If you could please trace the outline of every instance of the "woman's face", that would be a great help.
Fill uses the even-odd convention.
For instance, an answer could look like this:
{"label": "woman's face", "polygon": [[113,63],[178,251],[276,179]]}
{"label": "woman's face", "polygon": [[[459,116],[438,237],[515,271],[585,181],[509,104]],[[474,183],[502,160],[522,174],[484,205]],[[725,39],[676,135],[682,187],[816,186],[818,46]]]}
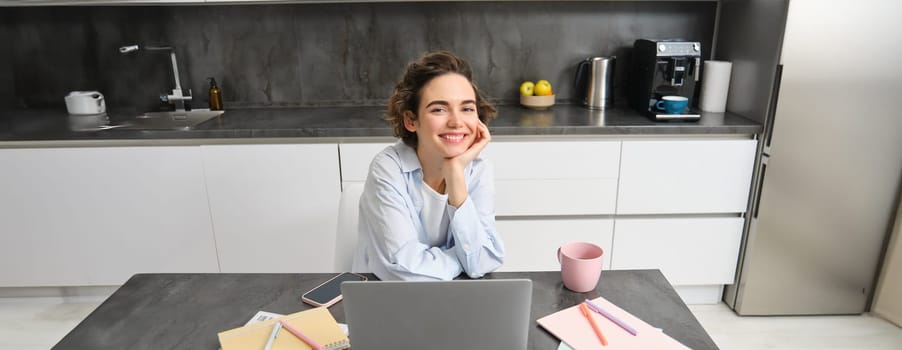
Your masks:
{"label": "woman's face", "polygon": [[417,120],[405,117],[405,125],[408,130],[417,134],[418,140],[418,153],[422,156],[440,156],[444,158],[452,158],[466,151],[473,143],[480,123],[477,110],[475,92],[469,81],[462,75],[451,73],[435,77],[423,87],[417,113]]}

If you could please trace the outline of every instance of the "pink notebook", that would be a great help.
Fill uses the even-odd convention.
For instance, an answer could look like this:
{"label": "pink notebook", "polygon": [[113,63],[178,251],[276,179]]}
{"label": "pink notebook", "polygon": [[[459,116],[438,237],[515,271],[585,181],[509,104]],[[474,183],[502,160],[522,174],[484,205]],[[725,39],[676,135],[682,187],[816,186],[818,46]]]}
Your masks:
{"label": "pink notebook", "polygon": [[608,342],[608,346],[602,346],[588,321],[580,311],[578,305],[554,313],[537,320],[540,325],[575,350],[589,350],[594,349],[605,350],[628,349],[690,349],[662,332],[603,298],[600,297],[591,301],[637,330],[637,335],[633,336],[621,327],[596,312],[589,313],[595,320]]}

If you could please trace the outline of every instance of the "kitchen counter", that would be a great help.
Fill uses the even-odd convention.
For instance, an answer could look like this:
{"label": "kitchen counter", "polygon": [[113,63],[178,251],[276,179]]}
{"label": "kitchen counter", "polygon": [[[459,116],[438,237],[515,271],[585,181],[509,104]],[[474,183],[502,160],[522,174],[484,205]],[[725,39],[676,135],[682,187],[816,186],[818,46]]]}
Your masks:
{"label": "kitchen counter", "polygon": [[[88,117],[70,117],[64,111],[46,110],[5,111],[0,118],[0,141],[135,140],[176,139],[329,138],[392,138],[392,133],[388,123],[382,119],[385,106],[357,107],[260,108],[227,110],[223,115],[200,124],[190,130],[151,130],[103,129],[103,125],[115,125],[139,113],[110,112],[109,122],[93,121]],[[517,105],[498,105],[498,117],[490,123],[490,130],[495,136],[510,135],[533,136],[556,135],[569,135],[682,134],[686,135],[721,134],[758,134],[764,129],[761,124],[732,113],[702,113],[702,120],[694,122],[677,121],[655,122],[628,108],[615,108],[604,111],[593,111],[579,105],[556,105],[545,111],[530,110]]]}

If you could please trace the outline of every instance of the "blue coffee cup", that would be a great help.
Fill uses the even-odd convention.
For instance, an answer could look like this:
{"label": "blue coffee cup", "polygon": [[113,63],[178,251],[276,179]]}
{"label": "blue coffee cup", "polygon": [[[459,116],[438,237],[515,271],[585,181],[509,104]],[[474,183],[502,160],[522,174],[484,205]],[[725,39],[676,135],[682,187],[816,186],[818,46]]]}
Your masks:
{"label": "blue coffee cup", "polygon": [[663,111],[668,114],[682,114],[688,105],[688,98],[683,96],[663,96],[655,105],[656,108]]}

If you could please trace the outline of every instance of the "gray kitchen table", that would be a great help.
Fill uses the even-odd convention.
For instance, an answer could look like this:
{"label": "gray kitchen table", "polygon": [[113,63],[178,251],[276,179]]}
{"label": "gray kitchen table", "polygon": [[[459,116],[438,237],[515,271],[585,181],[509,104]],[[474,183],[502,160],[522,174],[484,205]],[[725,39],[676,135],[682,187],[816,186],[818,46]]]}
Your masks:
{"label": "gray kitchen table", "polygon": [[[301,294],[325,281],[335,274],[310,273],[288,274],[249,274],[137,274],[131,278],[59,342],[53,349],[219,349],[217,333],[243,325],[259,310],[285,314],[301,311],[312,307],[300,302]],[[658,269],[604,271],[595,290],[587,293],[576,293],[563,288],[559,272],[502,272],[487,274],[486,279],[526,278],[533,281],[529,349],[555,350],[560,342],[535,323],[536,319],[579,303],[585,299],[602,296],[694,350],[718,349],[716,345]],[[328,309],[339,322],[344,322],[343,304],[339,302]]]}

